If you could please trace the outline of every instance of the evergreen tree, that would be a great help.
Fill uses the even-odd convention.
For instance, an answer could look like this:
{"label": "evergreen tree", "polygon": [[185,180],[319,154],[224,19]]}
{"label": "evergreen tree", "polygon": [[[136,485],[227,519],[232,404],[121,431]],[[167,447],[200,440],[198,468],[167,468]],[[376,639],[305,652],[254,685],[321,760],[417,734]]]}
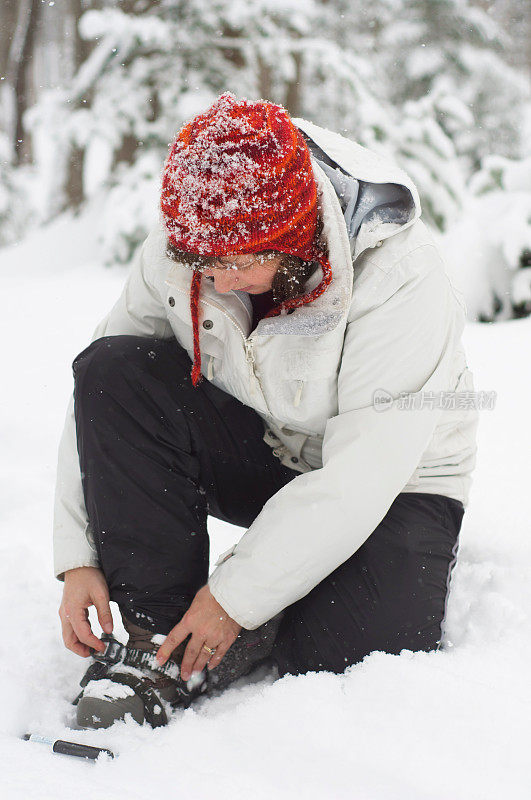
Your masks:
{"label": "evergreen tree", "polygon": [[48,141],[49,208],[52,214],[73,202],[72,185],[79,196],[105,204],[105,241],[109,260],[127,260],[155,217],[156,203],[149,207],[145,198],[155,197],[168,144],[184,121],[205,108],[225,89],[250,98],[262,97],[285,105],[292,115],[306,117],[398,160],[417,182],[426,219],[442,231],[457,218],[466,182],[487,152],[515,157],[521,147],[518,126],[526,90],[513,68],[503,62],[501,49],[507,39],[497,23],[467,0],[374,0],[369,6],[359,0],[286,0],[282,4],[259,0],[114,0],[82,14],[78,32],[88,47],[74,78],[63,88],[47,92],[25,119]]}
{"label": "evergreen tree", "polygon": [[[522,155],[522,128],[525,105],[529,100],[529,90],[520,74],[507,64],[503,54],[511,45],[511,39],[487,12],[471,3],[460,0],[400,0],[396,7],[397,15],[395,24],[385,26],[380,37],[380,47],[392,77],[388,85],[388,96],[393,106],[400,108],[407,102],[428,96],[447,97],[454,110],[450,121],[439,105],[436,120],[454,143],[458,155],[466,160],[466,171],[470,174],[479,168],[482,157],[490,153],[515,157]],[[461,114],[454,114],[458,103],[462,108]],[[471,125],[467,111],[472,115]],[[461,117],[463,125],[456,124]]]}

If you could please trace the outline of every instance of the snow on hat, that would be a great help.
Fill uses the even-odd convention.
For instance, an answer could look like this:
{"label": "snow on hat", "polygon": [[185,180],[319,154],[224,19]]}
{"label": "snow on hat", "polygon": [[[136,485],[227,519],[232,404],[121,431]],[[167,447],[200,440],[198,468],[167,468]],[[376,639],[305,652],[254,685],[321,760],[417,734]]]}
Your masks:
{"label": "snow on hat", "polygon": [[[245,99],[238,101],[232,93],[226,92],[220,96],[206,112],[198,115],[183,126],[172,144],[163,171],[161,202],[162,215],[170,243],[180,250],[205,256],[221,256],[274,250],[311,261],[318,260],[323,270],[323,279],[312,292],[283,302],[268,313],[268,318],[310,302],[324,292],[332,280],[331,266],[316,244],[317,206],[317,188],[307,144],[283,107],[266,101],[251,102]],[[191,286],[191,311],[194,344],[193,385],[197,385],[201,378],[198,305],[202,273],[194,272]]]}

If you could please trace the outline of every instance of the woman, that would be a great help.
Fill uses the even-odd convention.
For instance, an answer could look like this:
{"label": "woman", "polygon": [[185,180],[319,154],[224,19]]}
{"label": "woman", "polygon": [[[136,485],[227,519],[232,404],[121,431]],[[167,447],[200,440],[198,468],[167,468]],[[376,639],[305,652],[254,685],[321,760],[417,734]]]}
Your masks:
{"label": "woman", "polygon": [[[361,146],[303,120],[292,121],[281,106],[237,99],[228,92],[179,131],[163,170],[160,223],[143,244],[120,299],[95,331],[91,344],[74,360],[75,389],[60,447],[55,520],[56,575],[65,581],[60,613],[66,647],[81,656],[95,655],[78,700],[78,723],[87,726],[105,726],[129,712],[140,722],[164,725],[172,706],[189,704],[200,692],[223,687],[268,655],[282,674],[322,670],[340,672],[372,651],[430,650],[439,647],[451,570],[475,461],[477,412],[456,402],[455,393],[474,389],[461,341],[466,313],[421,217],[417,191],[404,172]],[[247,528],[239,542],[222,556],[208,578],[207,514]],[[117,601],[130,638],[126,649],[113,642],[109,598]],[[90,630],[86,609],[93,603],[105,634],[101,642]]]}

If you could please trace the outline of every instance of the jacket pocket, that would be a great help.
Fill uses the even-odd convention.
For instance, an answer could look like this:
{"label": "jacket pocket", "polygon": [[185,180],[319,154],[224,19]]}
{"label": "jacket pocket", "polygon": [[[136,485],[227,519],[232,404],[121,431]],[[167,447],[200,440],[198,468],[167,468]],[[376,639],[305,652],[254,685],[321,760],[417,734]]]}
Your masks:
{"label": "jacket pocket", "polygon": [[441,410],[438,424],[435,429],[431,440],[423,455],[422,462],[423,467],[439,467],[456,465],[460,462],[465,454],[475,447],[475,427],[477,423],[478,413],[473,394],[469,399],[468,394],[474,392],[474,381],[473,374],[466,366],[459,376],[454,388],[448,392],[445,401],[446,406]]}
{"label": "jacket pocket", "polygon": [[280,371],[282,379],[295,380],[317,380],[321,378],[326,378],[338,371],[338,354],[336,350],[332,349],[320,350],[302,349],[292,349],[287,351],[282,354],[281,359]]}
{"label": "jacket pocket", "polygon": [[281,399],[285,409],[296,409],[304,404],[305,399],[311,398],[311,402],[317,407],[323,404],[328,408],[332,398],[337,396],[338,351],[331,349],[319,350],[305,349],[292,349],[283,353],[280,360]]}

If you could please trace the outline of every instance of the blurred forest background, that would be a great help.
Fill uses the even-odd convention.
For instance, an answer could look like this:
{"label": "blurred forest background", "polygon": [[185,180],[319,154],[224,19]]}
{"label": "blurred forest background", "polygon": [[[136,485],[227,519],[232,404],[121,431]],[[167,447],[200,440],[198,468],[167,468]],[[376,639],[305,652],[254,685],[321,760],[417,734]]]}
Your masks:
{"label": "blurred forest background", "polygon": [[61,215],[81,215],[97,207],[99,226],[93,233],[100,243],[102,260],[108,264],[127,263],[157,218],[160,175],[168,144],[186,119],[205,108],[225,89],[248,98],[264,98],[283,104],[294,117],[302,116],[394,158],[412,177],[420,191],[424,216],[444,250],[450,271],[465,295],[470,318],[486,322],[531,314],[531,0],[328,0],[2,0],[0,11],[0,246],[14,245],[33,227],[49,225]]}

